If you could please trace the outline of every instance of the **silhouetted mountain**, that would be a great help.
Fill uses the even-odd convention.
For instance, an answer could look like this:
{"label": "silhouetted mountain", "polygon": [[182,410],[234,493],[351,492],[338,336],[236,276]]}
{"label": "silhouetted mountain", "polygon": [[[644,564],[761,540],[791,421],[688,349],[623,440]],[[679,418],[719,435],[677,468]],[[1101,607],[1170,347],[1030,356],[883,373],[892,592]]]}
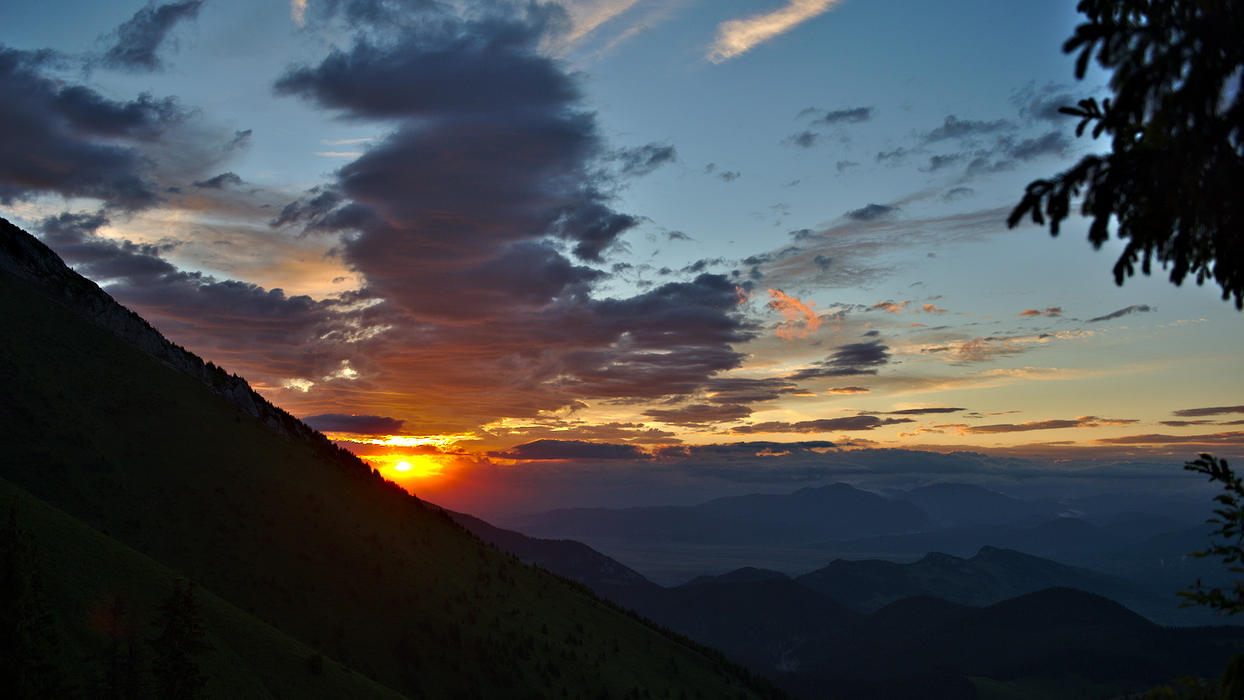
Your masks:
{"label": "silhouetted mountain", "polygon": [[747,583],[771,579],[791,579],[789,575],[782,572],[753,567],[744,567],[719,575],[705,575],[696,577],[686,582],[683,586],[691,586],[709,583]]}
{"label": "silhouetted mountain", "polygon": [[591,542],[595,539],[729,544],[784,543],[814,542],[819,539],[857,537],[886,533],[912,532],[928,525],[929,517],[917,507],[907,502],[887,500],[878,495],[842,483],[815,488],[805,488],[786,495],[751,495],[721,498],[694,506],[641,507],[622,509],[588,508],[555,510],[523,520],[518,528],[531,535],[547,537],[568,537]]}
{"label": "silhouetted mountain", "polygon": [[466,514],[445,510],[449,517],[479,538],[503,551],[514,555],[525,563],[535,565],[598,590],[603,584],[620,584],[647,587],[657,587],[639,573],[582,543],[571,540],[553,540],[529,537],[520,533],[494,526],[479,518]]}
{"label": "silhouetted mountain", "polygon": [[983,546],[1015,549],[1039,556],[1063,555],[1074,552],[1119,550],[1131,543],[1122,538],[1112,535],[1084,520],[1061,517],[1034,526],[1021,528],[1011,525],[971,525],[935,531],[881,536],[845,541],[821,542],[812,546],[837,556],[863,556],[901,559],[914,557],[932,551],[941,551],[965,557]]}
{"label": "silhouetted mountain", "polygon": [[975,557],[968,559],[933,552],[916,562],[903,564],[879,560],[853,561],[835,560],[826,567],[797,577],[796,581],[860,611],[871,612],[902,598],[930,595],[961,604],[981,606],[1035,591],[1056,586],[1072,587],[1106,596],[1167,624],[1188,619],[1178,608],[1179,600],[1172,595],[1160,596],[1120,578],[1005,549],[984,546]]}
{"label": "silhouetted mountain", "polygon": [[1032,503],[1011,497],[976,485],[957,483],[937,483],[894,494],[893,497],[909,501],[927,512],[935,524],[941,527],[951,527],[987,523],[1030,524],[1058,516],[1058,507],[1044,503]]}
{"label": "silhouetted mountain", "polygon": [[[1108,533],[1129,541],[1141,541],[1164,534],[1187,530],[1194,523],[1164,515],[1128,511],[1090,519],[1090,522]],[[1194,521],[1198,524],[1203,521]]]}
{"label": "silhouetted mountain", "polygon": [[70,572],[48,588],[69,680],[80,688],[89,682],[108,640],[98,622],[99,607],[119,593],[137,605],[145,627],[173,574],[192,579],[210,611],[206,624],[219,651],[204,655],[214,697],[543,697],[667,691],[712,697],[763,696],[768,688],[714,650],[645,624],[560,577],[524,565],[469,534],[437,508],[428,507],[313,430],[259,398],[245,383],[169,343],[139,317],[117,305],[99,287],[69,271],[49,249],[8,223],[0,221],[0,415],[9,431],[0,443],[0,485],[5,503],[18,502],[21,527],[29,528],[48,572]]}
{"label": "silhouetted mountain", "polygon": [[807,652],[819,653],[833,634],[860,619],[862,615],[831,599],[787,578],[771,577],[747,582],[709,582],[666,589],[623,588],[609,593],[611,598],[660,624],[699,641],[721,648],[732,658],[759,672],[771,674],[796,669]]}
{"label": "silhouetted mountain", "polygon": [[[827,689],[860,688],[857,697],[892,697],[893,688],[920,678],[939,679],[941,691],[911,697],[962,697],[962,685],[955,685],[951,679],[972,679],[976,687],[987,687],[1003,696],[1044,698],[1073,697],[1109,697],[1143,691],[1185,673],[1212,677],[1220,671],[1227,655],[1244,647],[1244,632],[1238,628],[1163,628],[1101,596],[1068,588],[1050,588],[1003,601],[981,609],[955,609],[926,598],[907,601],[901,609],[883,608],[847,630],[822,658],[809,661],[779,682],[784,688],[806,697],[825,697]],[[888,634],[876,634],[876,626],[883,626]],[[1062,678],[1054,688],[1047,679]],[[909,618],[919,620],[907,626],[902,623]]]}

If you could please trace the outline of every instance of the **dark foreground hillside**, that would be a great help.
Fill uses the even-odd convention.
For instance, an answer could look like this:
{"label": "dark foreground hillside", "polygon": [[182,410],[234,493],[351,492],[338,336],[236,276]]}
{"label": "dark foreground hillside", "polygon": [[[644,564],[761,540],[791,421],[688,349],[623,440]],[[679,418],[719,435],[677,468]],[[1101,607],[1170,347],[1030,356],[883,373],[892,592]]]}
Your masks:
{"label": "dark foreground hillside", "polygon": [[193,579],[206,610],[211,651],[202,655],[212,697],[314,697],[295,689],[309,686],[323,697],[530,698],[561,697],[755,698],[773,692],[707,648],[659,632],[553,575],[526,566],[468,534],[437,509],[426,507],[251,392],[242,382],[162,341],[138,318],[116,306],[91,283],[69,272],[40,244],[0,219],[0,417],[7,429],[0,451],[5,503],[17,502],[20,525],[35,534],[68,680],[82,688],[93,670],[82,658],[101,653],[107,642],[84,613],[122,593],[144,615],[171,587],[174,574]]}

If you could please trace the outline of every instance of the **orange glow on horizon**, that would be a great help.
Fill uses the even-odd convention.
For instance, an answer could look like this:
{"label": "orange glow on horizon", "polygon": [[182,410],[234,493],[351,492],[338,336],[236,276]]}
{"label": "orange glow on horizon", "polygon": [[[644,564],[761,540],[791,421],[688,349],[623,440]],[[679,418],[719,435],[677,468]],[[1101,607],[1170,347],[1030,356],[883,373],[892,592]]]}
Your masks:
{"label": "orange glow on horizon", "polygon": [[390,454],[388,455],[374,455],[367,458],[384,477],[400,484],[412,481],[423,481],[443,477],[446,465],[439,456],[427,455]]}

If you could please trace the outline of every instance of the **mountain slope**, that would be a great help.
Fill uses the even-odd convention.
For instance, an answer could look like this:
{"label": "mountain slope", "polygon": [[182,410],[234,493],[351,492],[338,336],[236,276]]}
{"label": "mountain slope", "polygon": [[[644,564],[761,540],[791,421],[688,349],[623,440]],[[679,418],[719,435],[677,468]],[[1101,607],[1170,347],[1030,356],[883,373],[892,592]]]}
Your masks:
{"label": "mountain slope", "polygon": [[12,433],[0,445],[0,475],[55,507],[183,575],[291,637],[411,697],[539,697],[639,690],[703,693],[710,697],[757,696],[745,673],[731,675],[719,654],[662,635],[554,576],[529,568],[482,542],[334,446],[220,371],[167,343],[87,280],[75,276],[34,239],[8,225],[0,233],[0,416]]}
{"label": "mountain slope", "polygon": [[904,564],[878,560],[854,561],[836,560],[824,568],[796,577],[798,582],[861,611],[870,612],[894,601],[913,596],[933,595],[956,603],[981,606],[1051,587],[1070,587],[1109,597],[1164,623],[1187,621],[1178,608],[1179,600],[1174,595],[1160,596],[1121,579],[1015,551],[986,546],[970,559],[933,552],[916,562]]}
{"label": "mountain slope", "polygon": [[[996,697],[1050,698],[1130,696],[1183,675],[1216,676],[1229,656],[1244,648],[1244,636],[1238,628],[1162,628],[1102,596],[1067,588],[1050,588],[1003,601],[981,609],[957,607],[932,598],[915,598],[878,611],[838,637],[820,659],[810,659],[796,672],[783,677],[781,684],[802,697],[826,697],[825,688],[852,689],[848,696],[859,698],[886,697],[957,698],[977,697],[976,693],[964,692],[962,683],[974,678],[978,687],[986,686],[1007,693]],[[903,686],[934,681],[944,683],[939,689],[897,693]]]}
{"label": "mountain slope", "polygon": [[[71,687],[83,688],[98,680],[105,669],[101,653],[111,638],[103,621],[106,611],[119,596],[128,612],[117,629],[133,628],[118,638],[136,640],[141,648],[154,631],[158,604],[168,595],[176,575],[172,570],[46,504],[6,480],[0,479],[0,502],[17,509],[18,527],[32,535],[36,551],[36,561],[50,598],[57,601],[62,658],[75,660],[62,666]],[[202,606],[210,647],[199,661],[211,678],[209,691],[213,697],[264,698],[374,698],[378,700],[398,700],[403,696],[332,661],[318,658],[315,651],[206,591],[198,590],[195,597]]]}

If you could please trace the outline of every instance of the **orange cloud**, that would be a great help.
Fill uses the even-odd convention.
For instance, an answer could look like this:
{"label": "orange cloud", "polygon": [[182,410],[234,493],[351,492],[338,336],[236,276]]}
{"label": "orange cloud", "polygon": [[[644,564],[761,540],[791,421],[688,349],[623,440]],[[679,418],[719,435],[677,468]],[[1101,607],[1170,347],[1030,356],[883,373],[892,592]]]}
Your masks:
{"label": "orange cloud", "polygon": [[877,310],[885,311],[896,314],[899,313],[912,302],[908,301],[904,301],[900,303],[886,302],[880,302],[875,304],[869,309],[870,311]]}
{"label": "orange cloud", "polygon": [[828,389],[826,393],[831,394],[846,394],[869,393],[869,389],[863,387],[853,386],[849,386],[845,387],[837,387]]}
{"label": "orange cloud", "polygon": [[816,331],[821,326],[821,319],[811,307],[816,304],[806,304],[798,299],[786,294],[780,290],[768,289],[771,300],[766,306],[778,312],[786,319],[777,327],[776,332],[778,336],[788,340],[807,337],[809,333]]}

